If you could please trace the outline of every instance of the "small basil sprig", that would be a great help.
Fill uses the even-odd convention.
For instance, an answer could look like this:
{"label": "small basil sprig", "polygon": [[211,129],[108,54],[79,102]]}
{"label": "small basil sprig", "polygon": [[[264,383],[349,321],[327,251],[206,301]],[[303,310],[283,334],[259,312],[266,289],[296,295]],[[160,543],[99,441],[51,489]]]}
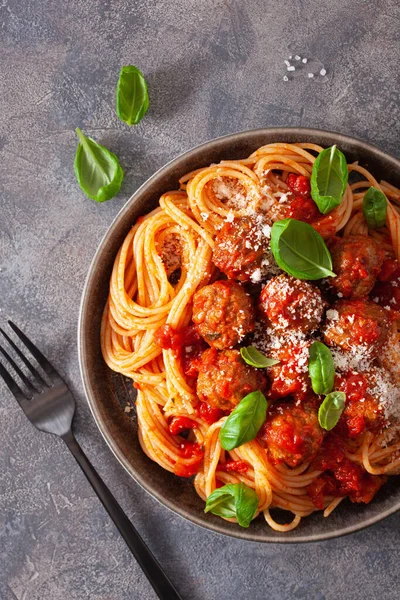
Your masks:
{"label": "small basil sprig", "polygon": [[249,346],[247,347],[243,347],[240,349],[240,353],[244,361],[248,364],[254,367],[259,368],[264,368],[278,364],[281,361],[273,359],[267,357],[261,353],[253,346]]}
{"label": "small basil sprig", "polygon": [[311,280],[315,280],[330,276],[335,278],[335,274],[332,271],[332,260],[328,249],[321,235],[310,225],[304,222],[288,218],[274,223],[271,232],[271,250],[277,263],[280,268],[289,274],[299,279]]}
{"label": "small basil sprig", "polygon": [[210,495],[206,501],[205,513],[210,512],[218,516],[226,518],[236,518],[240,526],[247,528],[257,512],[258,504],[258,498],[256,493],[253,489],[241,482],[234,484],[228,484],[215,490]]}
{"label": "small basil sprig", "polygon": [[265,421],[268,404],[264,395],[259,391],[254,391],[245,396],[231,413],[220,430],[219,437],[222,448],[229,451],[240,446],[245,443],[254,439]]}
{"label": "small basil sprig", "polygon": [[335,371],[335,367],[331,352],[327,346],[319,341],[315,341],[310,345],[309,352],[308,369],[311,381],[313,391],[317,394],[329,394],[332,390],[334,385]]}
{"label": "small basil sprig", "polygon": [[341,203],[346,187],[348,180],[348,171],[346,159],[342,152],[335,145],[331,147],[323,150],[318,156],[313,164],[311,178],[311,195],[321,213],[326,214]]}
{"label": "small basil sprig", "polygon": [[118,117],[129,125],[137,124],[143,117],[147,111],[149,106],[149,101],[147,85],[144,77],[140,70],[133,66],[124,66],[121,69],[116,90],[116,110]]}
{"label": "small basil sprig", "polygon": [[345,407],[346,396],[345,392],[335,391],[327,395],[319,408],[318,415],[319,424],[325,430],[329,431],[335,427]]}
{"label": "small basil sprig", "polygon": [[368,226],[371,229],[382,227],[385,226],[387,210],[387,200],[385,195],[382,191],[372,186],[367,191],[364,196],[362,206],[363,213]]}
{"label": "small basil sprig", "polygon": [[99,144],[89,137],[85,136],[78,127],[76,131],[80,141],[77,148],[74,161],[74,170],[76,178],[81,188],[88,197],[98,202],[102,202],[111,199],[119,192],[123,176],[123,171],[119,163],[117,156]]}

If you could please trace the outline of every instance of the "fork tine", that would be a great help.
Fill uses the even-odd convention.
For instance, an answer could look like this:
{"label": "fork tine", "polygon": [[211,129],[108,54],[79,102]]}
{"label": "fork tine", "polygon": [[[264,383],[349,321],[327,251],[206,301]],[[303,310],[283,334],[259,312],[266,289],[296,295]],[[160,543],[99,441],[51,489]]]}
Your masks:
{"label": "fork tine", "polygon": [[11,327],[28,349],[48,376],[52,377],[56,377],[60,378],[60,375],[48,360],[23,332],[10,320],[8,322]]}
{"label": "fork tine", "polygon": [[0,375],[11,392],[25,413],[28,401],[22,391],[7,371],[4,366],[0,362]]}
{"label": "fork tine", "polygon": [[30,362],[14,342],[1,327],[0,331],[10,345],[15,351],[30,371],[35,378],[44,386],[49,387],[48,383],[46,382],[34,366]]}
{"label": "fork tine", "polygon": [[34,394],[38,392],[36,389],[22,371],[17,364],[7,352],[3,349],[1,345],[0,346],[0,351],[8,362],[9,362],[17,374],[21,379],[29,391],[30,393]]}

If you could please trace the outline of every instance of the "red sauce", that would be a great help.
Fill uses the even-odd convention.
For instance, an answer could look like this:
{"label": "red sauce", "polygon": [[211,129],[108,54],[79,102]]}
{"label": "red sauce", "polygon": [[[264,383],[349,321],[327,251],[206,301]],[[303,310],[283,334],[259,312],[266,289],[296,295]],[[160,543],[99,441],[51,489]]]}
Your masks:
{"label": "red sauce", "polygon": [[313,228],[324,238],[328,238],[335,235],[337,222],[335,214],[332,213],[325,216],[321,215],[317,221],[312,222]]}
{"label": "red sauce", "polygon": [[396,277],[400,277],[400,270],[399,265],[397,260],[393,259],[386,259],[383,263],[381,270],[377,277],[379,281],[389,281]]}
{"label": "red sauce", "polygon": [[337,375],[335,379],[335,388],[346,393],[346,405],[335,431],[344,438],[348,437],[352,439],[367,431],[375,431],[381,427],[383,423],[383,415],[376,400],[368,391],[373,374],[348,372],[342,375]]}
{"label": "red sauce", "polygon": [[[373,300],[383,307],[390,307],[395,313],[400,312],[400,267],[397,260],[392,259],[388,259],[384,261],[381,271],[378,275],[378,280],[373,289],[370,295]],[[398,318],[398,314],[393,314],[392,318]]]}
{"label": "red sauce", "polygon": [[301,175],[297,175],[293,173],[290,173],[287,179],[287,184],[290,189],[295,193],[300,195],[306,197],[310,196],[311,192],[310,181],[306,176]]}
{"label": "red sauce", "polygon": [[286,345],[280,349],[277,355],[280,363],[268,369],[271,379],[271,384],[266,396],[272,399],[284,398],[288,396],[293,396],[297,399],[303,400],[307,395],[311,384],[308,373],[305,373],[303,369],[298,366],[298,361],[303,353],[301,346]]}
{"label": "red sauce", "polygon": [[344,446],[342,440],[333,433],[329,433],[325,438],[319,451],[312,465],[315,470],[320,470],[322,471],[335,469],[338,464],[344,459]]}
{"label": "red sauce", "polygon": [[221,409],[215,408],[209,404],[205,402],[201,402],[197,408],[197,412],[198,416],[211,425],[212,424],[220,419],[225,413]]}
{"label": "red sauce", "polygon": [[315,506],[320,510],[324,510],[324,495],[333,495],[337,492],[337,488],[335,479],[331,475],[323,474],[316,478],[312,483],[307,486],[307,493],[310,498]]}
{"label": "red sauce", "polygon": [[201,462],[203,458],[204,450],[198,443],[184,440],[180,443],[179,447],[182,458],[189,459],[194,459],[188,464],[176,463],[174,467],[174,474],[183,477],[190,477],[194,475],[198,472]]}
{"label": "red sauce", "polygon": [[244,461],[228,461],[225,463],[220,463],[217,468],[217,470],[225,472],[230,472],[245,473],[248,469],[249,468],[248,464]]}
{"label": "red sauce", "polygon": [[318,220],[321,216],[317,206],[311,197],[311,191],[309,179],[302,175],[297,175],[291,172],[287,179],[287,185],[294,195],[294,197],[288,201],[288,208],[286,216],[309,223],[311,223]]}
{"label": "red sauce", "polygon": [[330,433],[326,437],[320,450],[312,465],[317,470],[321,470],[325,472],[307,487],[307,493],[316,507],[320,509],[324,509],[324,495],[337,497],[348,496],[352,502],[370,502],[375,494],[387,479],[384,477],[372,476],[365,471],[362,466],[345,457],[344,448],[344,442],[334,434]]}
{"label": "red sauce", "polygon": [[318,209],[315,203],[311,197],[306,197],[297,195],[290,201],[288,209],[287,216],[288,217],[303,221],[307,223],[312,223],[320,218],[321,214]]}
{"label": "red sauce", "polygon": [[347,401],[352,402],[356,402],[364,399],[366,395],[368,387],[368,382],[367,377],[362,373],[358,373],[350,372],[345,375],[337,375],[335,382],[335,389],[346,392],[346,397]]}
{"label": "red sauce", "polygon": [[201,342],[201,339],[194,326],[186,326],[179,330],[174,329],[171,325],[167,324],[158,329],[155,334],[155,341],[162,349],[171,349],[177,352],[183,347],[193,345]]}
{"label": "red sauce", "polygon": [[188,417],[184,416],[180,416],[178,417],[173,417],[169,425],[169,430],[171,434],[175,436],[179,434],[184,430],[191,429],[197,425],[193,420]]}
{"label": "red sauce", "polygon": [[174,329],[171,325],[167,324],[156,330],[154,338],[156,343],[163,349],[171,349],[174,353],[176,357],[180,358],[184,373],[190,377],[197,375],[197,360],[203,351],[207,346],[203,339],[199,335],[194,325],[186,326],[179,330]]}

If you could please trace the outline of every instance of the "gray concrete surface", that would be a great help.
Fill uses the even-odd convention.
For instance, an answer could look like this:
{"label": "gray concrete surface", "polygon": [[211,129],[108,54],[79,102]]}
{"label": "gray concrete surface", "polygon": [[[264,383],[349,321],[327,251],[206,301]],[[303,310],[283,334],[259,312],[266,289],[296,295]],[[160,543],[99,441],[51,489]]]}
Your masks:
{"label": "gray concrete surface", "polygon": [[[77,360],[76,331],[80,297],[88,265],[104,232],[132,192],[163,163],[192,146],[222,134],[255,127],[299,125],[338,130],[369,140],[394,154],[399,153],[399,6],[397,0],[302,0],[283,2],[255,0],[113,0],[5,0],[1,3],[0,120],[1,218],[1,322],[12,317],[43,347],[75,391],[78,403],[77,438],[187,600],[376,599],[394,600],[400,596],[400,514],[351,537],[305,546],[259,545],[226,538],[201,530],[169,512],[134,484],[108,451],[90,416],[81,385]],[[152,600],[153,592],[62,442],[32,429],[5,388],[0,385],[0,600]],[[100,206],[85,197],[76,184],[72,166],[77,141],[73,130],[78,126],[118,154],[126,173],[120,196]],[[120,66],[133,63],[144,71],[150,86],[151,109],[138,127],[129,129],[114,115],[114,90]],[[310,59],[308,65],[285,84],[283,60],[297,53]],[[324,66],[327,76],[308,79],[308,71],[318,72]]]}

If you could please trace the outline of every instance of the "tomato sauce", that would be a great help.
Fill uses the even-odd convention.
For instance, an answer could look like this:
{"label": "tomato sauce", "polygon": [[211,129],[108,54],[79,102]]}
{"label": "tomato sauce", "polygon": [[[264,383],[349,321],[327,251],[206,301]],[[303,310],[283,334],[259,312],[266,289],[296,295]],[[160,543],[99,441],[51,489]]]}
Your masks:
{"label": "tomato sauce", "polygon": [[311,383],[308,374],[298,365],[304,352],[302,347],[288,344],[277,352],[277,359],[281,362],[269,368],[269,372],[271,380],[269,389],[266,395],[272,399],[284,398],[289,396],[293,396],[297,399],[304,399],[308,393]]}
{"label": "tomato sauce", "polygon": [[217,468],[218,471],[228,472],[244,473],[248,471],[249,465],[245,462],[247,461],[240,460],[238,461],[228,461],[225,463],[220,463]]}
{"label": "tomato sauce", "polygon": [[180,434],[184,430],[192,429],[196,426],[196,422],[188,417],[184,416],[180,416],[178,417],[173,417],[169,424],[169,430],[171,434],[175,436]]}
{"label": "tomato sauce", "polygon": [[350,372],[335,377],[335,389],[342,391],[346,394],[346,405],[336,429],[337,433],[344,438],[348,437],[352,439],[356,438],[361,434],[367,431],[376,431],[382,427],[384,419],[377,400],[367,391],[373,379],[373,374]]}
{"label": "tomato sauce", "polygon": [[311,197],[311,191],[309,179],[302,175],[298,175],[291,173],[288,177],[286,183],[294,195],[293,198],[288,201],[288,207],[286,217],[293,218],[309,223],[316,221],[322,216],[316,204]]}
{"label": "tomato sauce", "polygon": [[203,458],[204,453],[204,449],[197,443],[184,440],[179,444],[179,450],[182,458],[189,459],[194,459],[188,464],[176,463],[174,467],[174,474],[183,477],[190,477],[196,474],[199,470],[200,465]]}
{"label": "tomato sauce", "polygon": [[352,502],[360,502],[369,503],[375,494],[385,482],[387,478],[378,476],[372,476],[365,471],[362,466],[352,461],[345,456],[345,442],[334,433],[330,433],[326,437],[319,452],[313,462],[311,467],[324,472],[307,487],[307,493],[316,507],[321,510],[324,508],[324,496],[343,497],[348,495]]}
{"label": "tomato sauce", "polygon": [[392,313],[394,311],[397,313],[391,317],[394,318],[399,318],[400,306],[400,267],[397,260],[392,259],[388,259],[384,261],[381,271],[378,275],[378,279],[371,293],[371,298],[380,305],[384,307],[390,307]]}
{"label": "tomato sauce", "polygon": [[174,329],[171,325],[167,324],[157,330],[154,337],[156,343],[163,349],[171,349],[177,358],[181,361],[183,372],[190,377],[197,375],[197,368],[196,361],[207,346],[207,345],[198,333],[194,325],[186,326],[179,330]]}
{"label": "tomato sauce", "polygon": [[199,417],[205,421],[210,425],[217,421],[224,416],[225,412],[223,410],[216,408],[205,402],[201,402],[197,408],[197,413]]}

